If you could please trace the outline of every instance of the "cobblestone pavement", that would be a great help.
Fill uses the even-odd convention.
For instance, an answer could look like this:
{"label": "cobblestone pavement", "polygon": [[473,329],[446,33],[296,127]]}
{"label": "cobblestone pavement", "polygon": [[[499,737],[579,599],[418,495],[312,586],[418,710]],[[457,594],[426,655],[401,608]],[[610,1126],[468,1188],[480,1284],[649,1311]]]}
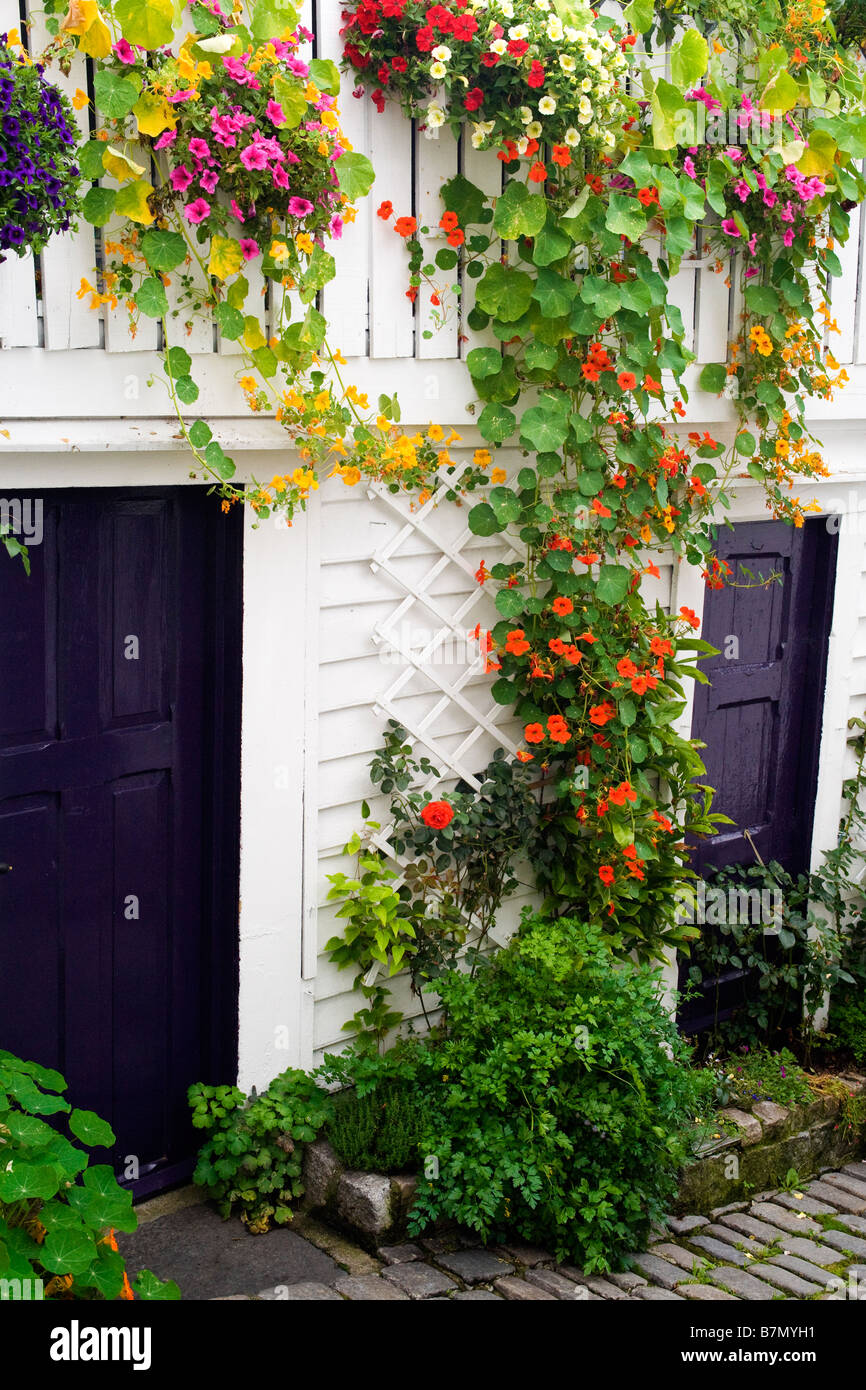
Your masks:
{"label": "cobblestone pavement", "polygon": [[379,1249],[375,1258],[320,1223],[302,1215],[292,1225],[299,1235],[329,1254],[340,1270],[325,1283],[307,1281],[283,1284],[257,1293],[241,1292],[227,1296],[233,1299],[287,1300],[473,1300],[684,1301],[866,1299],[866,1160],[849,1163],[839,1171],[828,1171],[796,1190],[759,1193],[751,1200],[716,1209],[708,1216],[667,1217],[664,1228],[655,1227],[648,1250],[631,1255],[629,1272],[595,1276],[556,1262],[548,1251],[515,1244],[485,1248],[469,1233],[451,1232]]}

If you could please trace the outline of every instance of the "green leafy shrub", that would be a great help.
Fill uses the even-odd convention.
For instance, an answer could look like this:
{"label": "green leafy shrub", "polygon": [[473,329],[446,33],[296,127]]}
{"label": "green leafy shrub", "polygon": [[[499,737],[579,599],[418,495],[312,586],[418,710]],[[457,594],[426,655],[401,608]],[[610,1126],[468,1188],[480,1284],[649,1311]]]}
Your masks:
{"label": "green leafy shrub", "polygon": [[328,1138],[339,1157],[352,1169],[385,1173],[399,1173],[419,1167],[419,1146],[423,1127],[423,1102],[415,1090],[398,1081],[387,1079],[372,1091],[360,1095],[354,1089],[336,1098],[334,1117],[328,1128]]}
{"label": "green leafy shrub", "polygon": [[786,1048],[775,1052],[765,1048],[751,1048],[744,1046],[728,1060],[727,1078],[730,1085],[732,1101],[737,1104],[749,1105],[755,1101],[768,1100],[787,1107],[806,1103],[814,1097],[805,1075],[793,1054]]}
{"label": "green leafy shrub", "polygon": [[851,991],[834,995],[832,1000],[828,1028],[839,1046],[850,1053],[858,1066],[866,1066],[866,999],[857,996]]}
{"label": "green leafy shrub", "polygon": [[688,1150],[680,1135],[695,1111],[695,1082],[674,1023],[660,1003],[657,972],[615,958],[609,937],[570,919],[526,918],[514,940],[491,961],[480,963],[474,978],[455,972],[441,978],[439,988],[446,1011],[444,1035],[410,1053],[428,1106],[423,1147],[424,1172],[411,1220],[415,1234],[441,1216],[459,1221],[486,1239],[507,1234],[545,1245],[587,1269],[608,1270],[645,1240],[652,1220],[662,1217],[677,1187],[677,1170]]}
{"label": "green leafy shrub", "polygon": [[301,1175],[303,1144],[312,1141],[331,1116],[334,1102],[312,1077],[291,1068],[274,1079],[263,1093],[246,1096],[235,1086],[192,1085],[188,1091],[193,1126],[212,1132],[199,1153],[193,1179],[216,1203],[224,1219],[239,1209],[241,1219],[255,1235],[268,1230],[272,1221],[282,1225],[292,1220],[291,1202],[301,1196],[304,1189]]}
{"label": "green leafy shrub", "polygon": [[[177,1299],[181,1296],[174,1281],[163,1282],[146,1269],[129,1286],[124,1259],[115,1246],[113,1231],[134,1231],[138,1224],[129,1192],[120,1187],[109,1164],[90,1165],[84,1148],[113,1146],[116,1137],[108,1124],[92,1112],[75,1108],[62,1096],[67,1084],[61,1074],[0,1049],[0,1298],[37,1297],[82,1300],[114,1300],[136,1296],[144,1301]],[[64,1115],[71,1139],[41,1117]]]}

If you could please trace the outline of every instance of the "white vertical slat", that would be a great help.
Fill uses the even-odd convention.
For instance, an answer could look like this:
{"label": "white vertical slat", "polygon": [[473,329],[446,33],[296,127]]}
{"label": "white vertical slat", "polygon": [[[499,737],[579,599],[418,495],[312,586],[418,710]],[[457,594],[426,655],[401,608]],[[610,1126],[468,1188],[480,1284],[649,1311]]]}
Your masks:
{"label": "white vertical slat", "polygon": [[191,353],[213,353],[214,329],[212,316],[193,312],[194,306],[187,302],[181,303],[180,271],[192,276],[198,289],[208,293],[210,288],[203,286],[204,276],[199,266],[195,262],[189,267],[180,267],[169,274],[170,283],[166,291],[170,309],[180,308],[178,317],[166,316],[166,346],[181,346]]}
{"label": "white vertical slat", "polygon": [[[274,282],[269,282],[274,322],[278,321],[280,305],[284,307],[285,322],[303,320],[309,306],[303,304],[295,291],[285,291]],[[300,7],[299,25],[315,35],[316,27],[316,19],[313,0],[305,0]],[[315,56],[314,44],[308,41],[303,41],[296,50],[297,56],[307,63]],[[281,224],[279,235],[285,235],[285,225]],[[255,312],[249,308],[244,312]]]}
{"label": "white vertical slat", "polygon": [[[256,315],[263,323],[266,316],[264,299],[266,284],[258,261],[253,261],[244,266],[241,272],[248,282],[249,289],[242,312],[247,315]],[[219,335],[218,351],[222,355],[240,355],[244,350],[241,340],[231,340]],[[281,295],[282,290],[271,281],[271,295]]]}
{"label": "white vertical slat", "polygon": [[860,258],[857,297],[857,324],[854,337],[854,355],[853,360],[855,364],[866,362],[866,227],[864,227],[863,237],[864,249]]}
{"label": "white vertical slat", "polygon": [[[6,348],[38,345],[39,338],[34,257],[29,253],[22,258],[12,251],[7,251],[0,267],[0,344]],[[20,20],[17,0],[0,0],[0,33],[16,28],[20,31]]]}
{"label": "white vertical slat", "polygon": [[373,204],[370,210],[370,356],[379,358],[412,357],[414,350],[415,324],[413,306],[406,293],[409,287],[408,264],[404,246],[394,231],[392,222],[386,222],[376,216],[376,209],[384,201],[392,201],[395,216],[411,215],[413,206],[412,170],[413,164],[412,146],[414,125],[405,118],[396,101],[389,101],[381,114],[373,110],[369,120],[369,154],[377,174],[377,181],[370,196]]}
{"label": "white vertical slat", "polygon": [[[443,211],[440,194],[441,184],[457,173],[458,147],[449,127],[445,125],[438,130],[438,139],[428,139],[424,135],[418,140],[417,153],[416,215],[420,226],[427,225],[431,230],[430,235],[422,238],[425,260],[432,261],[438,249],[447,244],[444,234],[437,229]],[[429,301],[430,295],[424,288],[419,294],[416,308],[418,329],[416,344],[416,357],[423,359],[438,359],[456,357],[458,344],[458,314],[452,312],[450,321],[437,330],[433,316],[434,310]],[[432,337],[426,340],[422,335],[425,330],[432,331]]]}
{"label": "white vertical slat", "polygon": [[[695,340],[694,350],[699,363],[724,362],[727,356],[728,326],[731,291],[726,282],[728,278],[728,263],[722,257],[722,271],[716,271],[715,266],[704,264],[698,273],[697,290]],[[711,226],[709,230],[713,233],[713,247],[722,250],[720,242],[721,236],[717,226]],[[701,239],[704,263],[706,261],[706,231],[702,228]]]}
{"label": "white vertical slat", "polygon": [[[471,139],[464,137],[463,156],[463,171],[466,178],[491,197],[501,194],[503,181],[503,163],[498,159],[496,150],[479,151],[472,148]],[[489,327],[481,332],[474,332],[467,326],[467,317],[475,305],[477,281],[464,274],[461,304],[461,332],[460,351],[462,356],[476,346],[499,346],[499,342]],[[480,230],[472,227],[470,233]]]}
{"label": "white vertical slat", "polygon": [[830,349],[834,357],[842,364],[850,364],[854,362],[856,328],[858,312],[858,273],[862,251],[864,222],[861,205],[850,213],[850,230],[848,241],[843,245],[836,243],[835,248],[842,267],[842,276],[831,281],[829,300],[832,314],[840,330],[839,335],[831,335]]}
{"label": "white vertical slat", "polygon": [[668,284],[667,300],[680,309],[683,321],[684,335],[683,344],[689,350],[694,350],[695,328],[695,311],[697,288],[697,278],[699,271],[694,261],[684,258],[676,274],[672,276]]}
{"label": "white vertical slat", "polygon": [[[101,338],[99,314],[88,308],[89,296],[78,299],[77,294],[82,277],[94,284],[96,257],[94,228],[81,217],[78,233],[53,236],[42,252],[42,302],[45,344],[48,349],[86,348],[99,346]],[[77,89],[87,89],[87,61],[82,55],[72,59],[69,75],[65,76],[55,63],[45,75],[71,99]],[[35,10],[30,20],[30,48],[34,55],[42,51],[50,40],[43,11]],[[73,113],[82,138],[86,140],[90,135],[89,107]]]}
{"label": "white vertical slat", "polygon": [[[329,340],[347,356],[364,356],[367,352],[367,331],[369,276],[369,233],[375,193],[373,189],[367,198],[359,200],[355,223],[346,223],[341,241],[330,241],[328,248],[335,257],[336,277],[323,289],[321,308],[329,322]],[[371,107],[369,100],[360,101],[351,97],[351,76],[343,73],[340,99],[341,127],[355,150],[365,151],[368,143],[367,128]],[[340,6],[336,4],[319,4],[317,41],[318,56],[339,63],[342,52]]]}

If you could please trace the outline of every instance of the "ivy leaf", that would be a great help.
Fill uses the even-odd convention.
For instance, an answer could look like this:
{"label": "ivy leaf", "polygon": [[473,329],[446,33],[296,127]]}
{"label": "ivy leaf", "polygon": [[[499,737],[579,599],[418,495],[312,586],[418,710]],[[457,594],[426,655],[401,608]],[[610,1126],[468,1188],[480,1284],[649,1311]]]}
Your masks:
{"label": "ivy leaf", "polygon": [[493,219],[493,226],[505,239],[516,240],[522,236],[533,237],[544,227],[547,217],[547,202],[543,196],[529,193],[525,184],[514,181],[508,184],[502,196],[498,199]]}
{"label": "ivy leaf", "polygon": [[631,575],[627,567],[615,564],[602,564],[595,590],[597,598],[602,602],[613,605],[621,603],[628,593]]}
{"label": "ivy leaf", "polygon": [[172,0],[149,0],[143,5],[140,0],[115,0],[114,14],[121,26],[124,38],[131,44],[145,49],[152,50],[171,44],[174,36],[173,7]]}
{"label": "ivy leaf", "polygon": [[164,285],[160,279],[154,278],[147,278],[135,293],[135,302],[140,311],[148,317],[161,318],[167,313],[169,307]]}
{"label": "ivy leaf", "polygon": [[142,235],[140,246],[141,252],[150,269],[160,273],[167,273],[183,263],[186,257],[186,245],[182,236],[177,233],[159,229],[150,229]]}
{"label": "ivy leaf", "polygon": [[352,201],[364,196],[368,193],[375,179],[375,172],[371,161],[362,154],[352,151],[342,154],[334,163],[341,191]]}

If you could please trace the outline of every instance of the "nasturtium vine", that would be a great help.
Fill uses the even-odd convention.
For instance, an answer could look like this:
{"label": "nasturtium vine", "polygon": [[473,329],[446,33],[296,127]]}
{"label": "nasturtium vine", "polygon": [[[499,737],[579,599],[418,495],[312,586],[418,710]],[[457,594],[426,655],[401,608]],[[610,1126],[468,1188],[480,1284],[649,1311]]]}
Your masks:
{"label": "nasturtium vine", "polygon": [[[693,634],[699,620],[686,606],[669,613],[645,593],[663,565],[698,564],[711,588],[735,579],[714,553],[714,527],[743,476],[762,483],[771,514],[799,526],[816,503],[801,500],[792,489],[829,472],[805,422],[810,399],[830,397],[847,376],[824,343],[835,327],[828,304],[830,280],[842,273],[835,247],[848,236],[848,213],[865,195],[859,162],[866,154],[866,109],[861,55],[842,44],[821,0],[726,5],[700,0],[664,6],[633,0],[618,23],[577,0],[359,0],[344,11],[344,61],[380,110],[392,96],[434,136],[446,121],[476,148],[497,152],[505,186],[490,195],[461,173],[444,184],[439,229],[425,227],[387,201],[377,211],[408,243],[411,299],[428,290],[440,320],[447,316],[451,282],[476,284],[468,325],[488,338],[465,358],[478,399],[476,419],[491,464],[500,445],[523,452],[522,467],[489,473],[494,485],[469,512],[469,528],[482,538],[507,531],[523,557],[479,570],[477,580],[492,587],[500,620],[483,639],[495,699],[512,708],[524,728],[519,760],[536,765],[542,786],[532,867],[553,911],[569,911],[617,932],[622,945],[650,955],[695,933],[675,921],[674,889],[689,874],[687,837],[716,827],[697,747],[677,730],[686,678],[706,679],[695,662],[712,650]],[[726,360],[696,370],[669,282],[684,258],[695,257],[735,284],[741,308]],[[738,420],[726,443],[687,421],[688,384],[730,399]],[[446,260],[424,265],[421,238],[439,234]]]}

